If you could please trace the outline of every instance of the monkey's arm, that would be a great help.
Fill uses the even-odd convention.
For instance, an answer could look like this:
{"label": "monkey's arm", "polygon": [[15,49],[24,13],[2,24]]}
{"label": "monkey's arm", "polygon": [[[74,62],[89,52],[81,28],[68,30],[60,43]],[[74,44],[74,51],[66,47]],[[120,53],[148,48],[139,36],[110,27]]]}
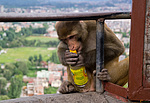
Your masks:
{"label": "monkey's arm", "polygon": [[119,62],[118,63],[118,58],[116,58],[114,59],[105,65],[105,68],[107,69],[103,69],[102,72],[99,72],[97,77],[99,77],[97,78],[103,81],[109,81],[118,85],[122,86],[126,84],[128,80],[129,63],[129,58],[127,58]]}
{"label": "monkey's arm", "polygon": [[66,62],[65,57],[65,53],[67,49],[68,51],[68,48],[66,44],[62,42],[60,42],[57,48],[58,48],[57,53],[57,54],[59,58],[59,62],[60,61],[62,65],[68,66],[68,64]]}
{"label": "monkey's arm", "polygon": [[112,60],[117,57],[118,57],[124,52],[125,48],[122,43],[116,36],[109,27],[108,28],[106,24],[103,26],[105,26],[104,31],[104,35],[105,33],[104,38],[104,51],[105,55],[104,56],[105,63],[106,63]]}
{"label": "monkey's arm", "polygon": [[84,58],[85,67],[90,68],[88,69],[92,74],[96,67],[96,50],[91,50],[93,51],[90,51],[84,54],[83,55],[85,59]]}
{"label": "monkey's arm", "polygon": [[105,66],[108,70],[108,72],[111,78],[111,82],[113,82],[114,83],[122,86],[125,85],[128,80],[128,76],[129,66],[129,58],[130,57],[126,58],[123,60],[119,62],[116,60],[117,58],[113,60]]}

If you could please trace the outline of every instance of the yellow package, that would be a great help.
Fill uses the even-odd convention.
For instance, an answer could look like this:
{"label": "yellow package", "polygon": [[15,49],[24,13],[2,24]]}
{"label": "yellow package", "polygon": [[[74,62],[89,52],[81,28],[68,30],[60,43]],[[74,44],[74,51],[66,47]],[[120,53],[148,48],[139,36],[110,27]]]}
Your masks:
{"label": "yellow package", "polygon": [[88,78],[85,67],[83,65],[81,68],[76,70],[72,69],[70,69],[72,73],[74,82],[76,85],[81,86],[85,85],[88,81]]}
{"label": "yellow package", "polygon": [[77,51],[75,50],[70,50],[70,52],[77,54]]}

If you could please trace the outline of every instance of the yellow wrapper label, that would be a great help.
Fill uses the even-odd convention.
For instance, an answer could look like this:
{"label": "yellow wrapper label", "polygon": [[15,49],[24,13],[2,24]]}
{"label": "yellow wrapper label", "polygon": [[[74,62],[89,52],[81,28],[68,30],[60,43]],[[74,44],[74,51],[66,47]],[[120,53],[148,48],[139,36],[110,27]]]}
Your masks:
{"label": "yellow wrapper label", "polygon": [[74,83],[79,86],[85,85],[88,81],[88,77],[84,66],[80,67],[82,68],[76,70],[70,69],[72,73],[73,77]]}
{"label": "yellow wrapper label", "polygon": [[75,50],[70,50],[70,52],[77,54],[77,51]]}

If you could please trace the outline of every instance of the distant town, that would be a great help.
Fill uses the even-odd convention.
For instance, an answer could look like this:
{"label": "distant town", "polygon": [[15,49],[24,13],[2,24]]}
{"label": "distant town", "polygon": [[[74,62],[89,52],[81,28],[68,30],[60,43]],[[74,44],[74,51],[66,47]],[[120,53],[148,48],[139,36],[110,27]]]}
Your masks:
{"label": "distant town", "polygon": [[[39,66],[35,63],[38,63],[30,58],[29,60],[31,64],[35,64],[31,66],[37,67],[35,68],[36,72],[34,73],[35,75],[34,77],[30,76],[24,75],[22,81],[26,84],[22,86],[21,90],[20,97],[23,97],[37,95],[43,95],[44,93],[44,89],[46,89],[50,87],[48,86],[56,88],[55,93],[57,92],[57,88],[61,85],[62,81],[63,81],[67,80],[67,76],[66,67],[62,65],[49,60],[42,60],[39,62]],[[79,7],[78,3],[77,5],[76,3],[75,7],[63,8],[57,8],[54,6],[33,6],[26,8],[17,8],[19,7],[13,8],[8,8],[3,5],[0,5],[0,13],[53,13],[74,12],[96,12],[125,11],[131,11],[131,5],[124,3],[120,3],[122,4],[114,4],[114,6],[108,6],[91,8],[87,9],[88,8],[88,4],[87,3],[87,7]],[[19,37],[24,36],[26,35],[22,32],[23,28],[26,28],[33,29],[40,28],[44,28],[46,24],[46,30],[44,34],[40,34],[40,37],[42,37],[57,38],[57,34],[55,28],[55,23],[57,22],[53,21],[55,22],[21,22],[17,23],[7,22],[1,22],[0,25],[0,42],[4,40],[8,36],[7,33],[12,27],[15,33],[20,33]],[[107,20],[106,23],[116,35],[122,42],[125,46],[125,50],[124,54],[120,56],[120,61],[128,56],[129,56],[130,38],[130,28],[131,21],[127,19],[125,20]],[[6,47],[2,47],[2,49],[0,49],[0,56],[8,54],[7,49],[10,45],[10,42],[4,42],[6,43]],[[2,72],[0,69],[0,74],[5,72],[6,67],[4,63],[1,63],[1,60],[0,60]],[[9,89],[10,84],[11,86],[10,80],[5,87],[6,90]],[[46,48],[56,50],[56,46],[54,47],[55,48],[51,47],[50,48],[46,46]],[[37,42],[33,44],[38,47],[40,46],[36,44],[39,43],[39,40]],[[18,47],[25,47],[25,44],[22,44]],[[38,71],[38,68],[45,68],[43,69],[39,69]],[[47,44],[43,44],[45,48],[45,46]],[[28,37],[33,36],[32,34]],[[7,94],[6,92],[5,95]]]}

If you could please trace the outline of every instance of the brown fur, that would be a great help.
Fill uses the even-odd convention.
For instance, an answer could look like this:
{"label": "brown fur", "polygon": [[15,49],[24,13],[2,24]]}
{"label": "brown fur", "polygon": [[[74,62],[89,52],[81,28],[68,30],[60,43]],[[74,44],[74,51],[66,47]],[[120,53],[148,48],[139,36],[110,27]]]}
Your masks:
{"label": "brown fur", "polygon": [[[81,42],[82,46],[82,52],[84,60],[84,66],[85,66],[88,73],[89,81],[87,85],[83,88],[80,88],[74,85],[77,91],[81,92],[93,90],[94,86],[93,88],[93,71],[95,70],[96,66],[96,21],[81,21],[83,22],[77,21],[60,21],[62,22],[58,22],[55,27],[56,27],[57,33],[61,41],[58,47],[58,56],[60,60],[60,61],[63,65],[68,66],[67,73],[68,71],[68,81],[74,84],[73,81],[71,73],[69,67],[65,61],[65,51],[69,49],[68,44],[64,43],[63,41],[67,36],[72,35],[77,35],[78,38],[81,38],[81,41],[77,41],[77,42]],[[124,47],[121,42],[112,31],[109,29],[105,23],[104,28],[104,56],[105,68],[108,69],[108,72],[111,78],[110,82],[115,83],[119,85],[123,85],[127,82],[128,74],[128,70],[129,60],[128,58],[120,62],[118,62],[118,60],[119,56],[123,53],[125,48]]]}

